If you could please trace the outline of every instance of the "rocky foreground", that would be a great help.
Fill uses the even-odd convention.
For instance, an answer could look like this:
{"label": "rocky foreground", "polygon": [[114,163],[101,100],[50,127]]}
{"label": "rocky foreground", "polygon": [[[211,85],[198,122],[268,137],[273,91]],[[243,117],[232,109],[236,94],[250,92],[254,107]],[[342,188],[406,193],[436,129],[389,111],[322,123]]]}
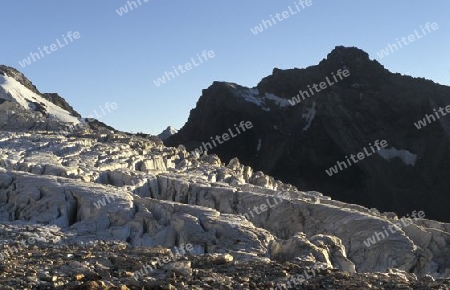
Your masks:
{"label": "rocky foreground", "polygon": [[[187,255],[167,263],[142,277],[135,279],[135,273],[144,267],[168,256],[170,249],[159,247],[133,247],[123,242],[92,241],[85,243],[68,239],[61,243],[61,237],[65,236],[57,227],[51,227],[9,224],[0,226],[0,233],[4,240],[10,240],[2,247],[20,247],[16,240],[28,240],[30,235],[37,233],[49,241],[22,248],[14,255],[0,262],[0,289],[157,289],[405,289],[450,289],[450,280],[435,280],[430,276],[419,278],[415,275],[392,269],[385,273],[347,273],[335,269],[317,268],[311,263],[273,262],[268,257],[238,262],[228,254]],[[283,288],[289,283],[290,287]]]}

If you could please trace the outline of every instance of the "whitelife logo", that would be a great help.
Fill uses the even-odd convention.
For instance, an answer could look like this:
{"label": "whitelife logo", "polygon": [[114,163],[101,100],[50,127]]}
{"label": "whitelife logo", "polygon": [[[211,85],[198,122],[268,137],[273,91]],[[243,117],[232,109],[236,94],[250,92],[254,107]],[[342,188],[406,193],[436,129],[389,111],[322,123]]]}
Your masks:
{"label": "whitelife logo", "polygon": [[112,111],[117,109],[118,107],[117,103],[113,102],[112,103],[106,102],[104,105],[104,107],[100,105],[99,107],[101,111],[101,113],[103,114],[99,115],[96,109],[93,111],[95,115],[91,114],[85,119],[90,122],[94,120],[95,118],[99,119],[104,116],[106,116],[106,114],[105,110],[109,113]]}
{"label": "whitelife logo", "polygon": [[[40,238],[37,234],[33,234],[33,236],[28,238],[27,240],[21,239],[23,240],[18,241],[21,245],[17,246],[20,248],[18,248],[15,246],[9,247],[11,246],[6,246],[6,250],[5,250],[1,253],[0,254],[0,261],[4,262],[5,257],[8,258],[15,255],[16,254],[20,252],[18,251],[23,251],[27,249],[30,246],[36,243]],[[44,240],[47,242],[45,239]]]}
{"label": "whitelife logo", "polygon": [[304,283],[304,282],[316,276],[316,271],[319,272],[327,269],[328,268],[324,265],[317,265],[315,264],[312,268],[308,270],[304,270],[303,274],[297,275],[292,275],[286,283],[279,284],[273,289],[276,290],[281,290],[288,289],[296,287],[300,287],[296,289],[305,289],[300,286]]}
{"label": "whitelife logo", "polygon": [[[137,0],[135,1],[127,1],[127,5],[125,5],[116,10],[116,11],[119,16],[124,16],[122,15],[126,14],[143,5],[141,2],[142,1],[145,3],[149,2],[149,0]],[[139,7],[136,2],[136,1],[139,3]]]}
{"label": "whitelife logo", "polygon": [[[284,199],[289,199],[290,195],[289,196],[289,192],[278,192],[271,198],[273,201],[273,205],[268,197],[266,200],[266,203],[260,204],[259,206],[255,206],[251,209],[249,207],[247,212],[243,213],[243,215],[246,219],[250,221],[250,214],[253,219],[256,215],[254,214],[259,215],[265,212],[270,208],[272,208],[282,203]],[[231,227],[235,228],[237,225],[233,223]],[[279,202],[277,200],[278,198]]]}
{"label": "whitelife logo", "polygon": [[156,261],[151,265],[146,265],[142,268],[134,273],[133,277],[137,282],[139,278],[142,278],[151,273],[160,267],[161,267],[168,263],[177,261],[178,260],[182,257],[186,255],[194,250],[194,246],[192,244],[188,243],[189,244],[181,244],[179,248],[175,247],[169,255],[165,255],[162,259],[156,257]]}
{"label": "whitelife logo", "polygon": [[[367,247],[369,247],[375,244],[383,239],[385,239],[390,236],[389,232],[387,231],[386,227],[383,227],[384,233],[382,232],[375,232],[374,235],[373,235],[363,242],[366,246]],[[399,222],[388,226],[389,231],[393,234],[398,231],[401,231],[402,228],[410,225],[414,223],[412,219],[410,218],[408,213],[407,217],[404,217],[400,219],[401,223]],[[423,219],[425,217],[425,213],[422,211],[418,211],[420,212],[413,211],[411,217],[413,217],[415,222],[419,219]]]}
{"label": "whitelife logo", "polygon": [[[108,204],[115,200],[115,198],[116,197],[112,196],[106,195],[108,196],[103,197],[103,199],[100,199],[96,202],[94,202],[94,206],[98,209],[104,206],[106,206],[106,204]],[[110,199],[111,197],[111,201]]]}
{"label": "whitelife logo", "polygon": [[[74,125],[67,126],[67,127],[59,131],[58,135],[65,136],[72,133],[77,130],[84,129],[89,124],[85,122],[93,122],[95,119],[93,114],[90,114],[90,115],[79,123]],[[113,102],[112,103],[106,102],[104,106],[108,113],[112,110],[116,110],[118,107],[117,103]],[[109,198],[107,197],[108,202],[105,201],[105,198],[103,198],[103,201],[100,200],[96,203],[93,204],[98,208],[105,205],[110,202]],[[106,114],[103,107],[99,106],[100,110],[101,108],[102,115],[98,114],[97,110],[94,110],[95,116],[99,119],[103,116],[107,115]]]}
{"label": "whitelife logo", "polygon": [[202,142],[202,146],[199,147],[192,151],[190,152],[192,153],[194,152],[201,156],[203,152],[208,150],[208,145],[210,150],[212,150],[214,144],[214,148],[218,146],[215,141],[216,140],[219,144],[223,144],[226,141],[230,140],[230,135],[232,139],[242,133],[241,130],[244,132],[248,129],[249,129],[253,128],[253,124],[249,121],[245,122],[241,121],[239,125],[241,129],[240,131],[238,127],[236,124],[234,124],[237,134],[234,134],[231,128],[227,129],[230,134],[226,133],[224,133],[220,136],[218,135],[217,134],[215,138],[211,137],[210,138],[213,145],[210,144],[212,143],[206,142]]}
{"label": "whitelife logo", "polygon": [[[337,75],[342,81],[344,77],[346,77],[350,76],[350,72],[346,69],[342,70],[343,69],[339,69],[336,73],[336,75],[332,72],[332,76],[335,82],[331,82],[327,75],[326,79],[325,77],[326,82],[324,81],[322,82],[318,85],[314,83],[312,86],[308,85],[309,93],[310,91],[311,95],[306,91],[299,90],[299,94],[289,100],[288,100],[291,105],[294,106],[299,103],[303,100],[305,100],[305,94],[308,98],[313,95],[314,95],[314,92],[312,88],[314,88],[315,92],[319,93],[322,90],[324,90],[333,85],[339,81],[336,76]],[[320,89],[317,88],[320,87]],[[299,98],[302,97],[302,99]]]}
{"label": "whitelife logo", "polygon": [[[427,35],[427,33],[424,28],[421,26],[420,27],[423,34],[421,35],[417,30],[414,30],[414,34],[410,34],[407,38],[403,36],[401,39],[401,43],[397,37],[396,40],[398,45],[389,43],[387,47],[384,49],[377,52],[377,54],[381,60],[382,59],[392,53],[399,50],[399,47],[403,49],[402,43],[406,46],[415,41]],[[428,21],[425,25],[426,30],[430,33],[435,30],[439,29],[438,23],[434,22],[430,24]],[[395,51],[394,50],[395,47]]]}
{"label": "whitelife logo", "polygon": [[[63,40],[61,42],[60,39],[56,39],[56,45],[55,43],[50,45],[51,46],[44,46],[42,50],[39,46],[38,49],[39,53],[35,52],[30,52],[29,56],[21,61],[19,61],[19,63],[23,69],[24,68],[32,64],[31,60],[32,61],[35,62],[40,59],[45,57],[46,55],[50,55],[51,53],[56,51],[59,49],[68,45],[81,37],[80,32],[76,31],[72,33],[72,31],[69,31],[66,35],[62,35]],[[69,38],[70,42],[67,40]],[[43,53],[45,52],[46,54]]]}
{"label": "whitelife logo", "polygon": [[[197,59],[199,63],[197,63],[193,56],[191,59],[190,58],[191,62],[186,63],[183,65],[178,65],[177,67],[173,66],[173,72],[169,72],[165,71],[165,74],[161,77],[156,80],[153,81],[157,87],[158,87],[173,79],[177,76],[179,76],[179,74],[178,69],[182,73],[184,73],[190,70],[194,67],[196,67],[205,62],[215,57],[215,54],[213,50],[208,51],[204,50],[201,55],[197,54]],[[185,70],[182,69],[184,68]]]}
{"label": "whitelife logo", "polygon": [[[431,114],[426,114],[424,118],[416,123],[414,123],[417,129],[420,129],[427,126],[429,124],[430,124],[438,119],[440,119],[440,116],[436,110],[437,109],[433,109],[435,116]],[[441,116],[446,116],[449,112],[450,114],[450,105],[447,105],[445,108],[441,107],[437,110],[443,115]],[[445,109],[446,113],[444,111]]]}
{"label": "whitelife logo", "polygon": [[[364,153],[360,152],[355,155],[351,154],[349,159],[346,155],[345,157],[349,167],[353,164],[350,162],[350,158],[355,164],[359,161],[364,159],[365,158],[388,146],[388,144],[386,140],[381,140],[383,141],[375,140],[374,145],[377,149],[377,151],[374,148],[370,142],[369,145],[372,151],[372,153],[367,150],[365,146],[363,149]],[[328,175],[331,176],[338,173],[339,171],[347,168],[347,164],[343,161],[339,161],[336,163],[338,164],[333,167],[331,167],[327,170],[325,170]],[[356,158],[357,156],[358,160]]]}
{"label": "whitelife logo", "polygon": [[[298,2],[294,2],[295,8],[297,9],[293,9],[291,6],[288,6],[288,12],[287,10],[282,12],[283,13],[276,13],[274,18],[273,15],[270,15],[271,20],[262,20],[260,25],[250,29],[253,34],[256,35],[271,27],[279,22],[281,22],[286,19],[300,12],[313,4],[311,0],[299,0]],[[276,18],[278,22],[274,19]]]}

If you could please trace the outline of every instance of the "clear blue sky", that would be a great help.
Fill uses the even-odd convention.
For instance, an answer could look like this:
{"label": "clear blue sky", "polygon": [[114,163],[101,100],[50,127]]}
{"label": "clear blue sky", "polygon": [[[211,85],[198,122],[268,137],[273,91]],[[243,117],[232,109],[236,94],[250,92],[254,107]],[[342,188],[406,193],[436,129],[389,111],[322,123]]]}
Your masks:
{"label": "clear blue sky", "polygon": [[[438,0],[431,2],[408,0],[393,0],[365,1],[357,0],[323,1],[313,0],[312,5],[257,35],[249,31],[264,20],[269,20],[271,15],[285,11],[290,6],[295,10],[295,0],[261,1],[250,0],[221,1],[199,0],[193,1],[149,0],[120,17],[116,10],[128,3],[123,0],[96,1],[88,0],[57,0],[33,1],[1,0],[2,32],[0,50],[0,63],[18,68],[43,92],[58,92],[83,115],[87,116],[107,102],[117,102],[118,108],[99,119],[121,130],[157,134],[169,125],[179,128],[185,123],[201,92],[215,81],[227,81],[253,87],[275,67],[283,69],[315,65],[337,45],[356,46],[368,52],[371,58],[378,58],[376,53],[400,37],[407,36],[428,22],[437,22],[439,28],[379,61],[391,71],[423,77],[450,86],[450,0]],[[159,87],[152,82],[178,64],[184,64],[204,50],[214,50],[215,57]],[[18,62],[59,38],[64,45],[62,35],[70,31],[78,31],[82,37],[23,68]]]}

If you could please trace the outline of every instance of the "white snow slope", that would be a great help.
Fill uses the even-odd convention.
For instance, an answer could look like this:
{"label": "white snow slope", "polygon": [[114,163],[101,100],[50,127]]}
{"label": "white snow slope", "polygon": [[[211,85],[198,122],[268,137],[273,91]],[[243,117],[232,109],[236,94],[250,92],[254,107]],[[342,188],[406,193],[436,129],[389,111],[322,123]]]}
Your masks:
{"label": "white snow slope", "polygon": [[33,92],[24,86],[12,77],[0,75],[0,99],[5,99],[5,100],[14,102],[18,104],[28,110],[35,111],[36,107],[37,106],[33,103],[37,103],[44,107],[50,118],[54,118],[62,122],[76,124],[80,123],[80,120],[76,117],[72,116],[69,112],[50,102],[41,96]]}

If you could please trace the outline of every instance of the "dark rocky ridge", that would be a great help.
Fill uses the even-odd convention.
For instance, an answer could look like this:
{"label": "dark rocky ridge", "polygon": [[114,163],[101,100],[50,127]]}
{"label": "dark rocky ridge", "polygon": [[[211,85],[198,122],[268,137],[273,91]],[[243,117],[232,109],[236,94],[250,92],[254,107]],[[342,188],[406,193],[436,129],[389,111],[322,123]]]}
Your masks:
{"label": "dark rocky ridge", "polygon": [[[419,130],[413,125],[435,109],[450,105],[450,88],[428,80],[391,73],[376,61],[370,60],[368,54],[357,48],[336,47],[328,56],[317,65],[305,69],[273,70],[273,74],[265,78],[257,85],[260,100],[265,93],[272,93],[281,98],[290,99],[301,90],[307,90],[307,85],[318,84],[340,69],[347,68],[350,72],[350,76],[294,106],[281,107],[274,104],[270,105],[270,112],[242,98],[243,87],[223,82],[215,82],[203,93],[182,129],[164,142],[169,146],[183,144],[190,150],[200,146],[202,141],[209,141],[211,136],[221,135],[241,121],[252,121],[253,129],[209,151],[218,155],[226,161],[236,156],[244,163],[286,182],[294,184],[301,190],[317,190],[338,199],[404,215],[415,210],[424,210],[428,218],[450,222],[449,206],[450,176],[450,117],[443,117]],[[324,171],[351,154],[355,154],[378,139],[388,141],[388,147],[408,151],[418,156],[415,166],[406,165],[399,157],[387,161],[377,154],[369,157],[330,177]],[[301,116],[315,105],[316,114],[309,130],[303,130],[308,122]],[[262,148],[256,150],[260,139]]]}
{"label": "dark rocky ridge", "polygon": [[42,94],[42,96],[49,101],[63,109],[71,113],[71,115],[75,116],[76,117],[81,118],[81,115],[73,109],[73,107],[69,105],[69,103],[57,93],[46,93]]}
{"label": "dark rocky ridge", "polygon": [[29,79],[23,74],[15,68],[3,65],[0,65],[0,75],[7,75],[12,77],[27,88],[33,92],[43,97],[54,104],[67,111],[73,116],[80,118],[82,116],[74,110],[72,106],[70,106],[68,102],[57,93],[41,93]]}
{"label": "dark rocky ridge", "polygon": [[[41,93],[29,79],[22,73],[15,68],[3,65],[0,65],[0,75],[12,77],[25,87],[52,103],[68,112],[73,116],[79,118],[83,118],[63,97],[56,93]],[[26,115],[25,120],[30,121],[27,129],[37,129],[37,128],[49,130],[50,128],[46,122],[48,122],[46,109],[40,103],[33,102],[34,107],[34,111],[42,113],[43,118],[38,118],[32,122],[30,120],[35,118],[27,112],[21,112]],[[110,126],[94,118],[87,118],[85,121],[89,128],[95,132],[106,132],[108,131],[117,132],[117,130]],[[10,111],[22,111],[22,109],[13,104],[9,104],[8,108],[0,108],[0,113],[6,112],[3,117],[11,115],[9,121],[5,121],[5,123],[12,124],[21,123],[16,126],[25,126],[21,121],[16,118],[20,115],[9,114]],[[65,131],[75,131],[84,127],[85,126],[79,126],[66,128]],[[0,98],[0,105],[10,101]],[[2,126],[0,126],[1,129],[6,129]]]}
{"label": "dark rocky ridge", "polygon": [[39,91],[28,78],[26,78],[24,74],[23,74],[15,68],[3,65],[0,65],[0,74],[3,75],[7,75],[12,77],[27,88],[31,90],[33,92],[40,95],[42,94]]}

